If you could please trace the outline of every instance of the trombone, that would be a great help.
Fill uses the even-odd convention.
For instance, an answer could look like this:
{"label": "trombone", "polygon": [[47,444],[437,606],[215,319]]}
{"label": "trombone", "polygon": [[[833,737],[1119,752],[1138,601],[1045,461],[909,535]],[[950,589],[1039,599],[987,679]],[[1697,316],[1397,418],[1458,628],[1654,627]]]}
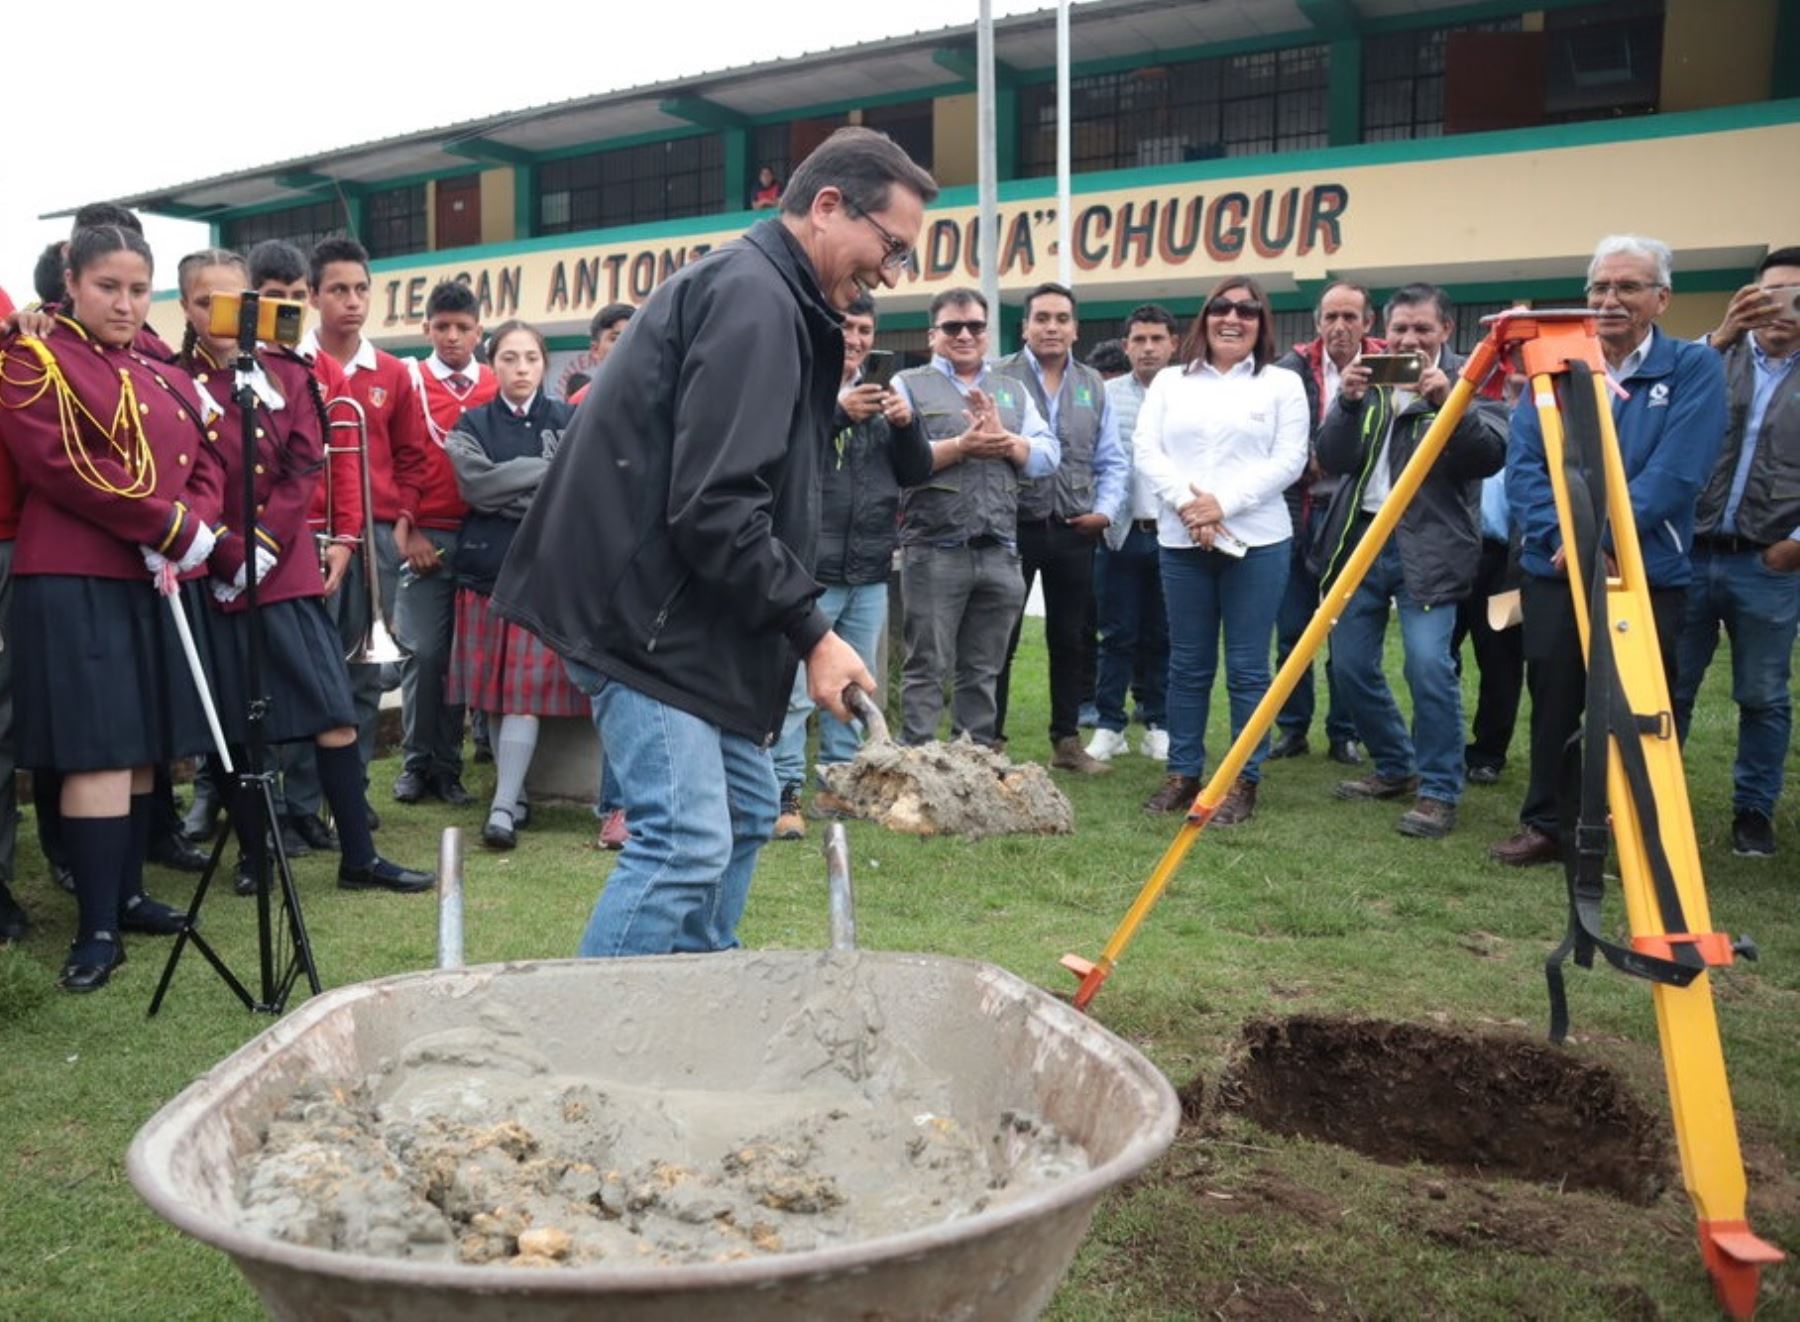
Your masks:
{"label": "trombone", "polygon": [[[371,530],[376,526],[368,456],[368,437],[366,413],[360,402],[349,396],[337,396],[324,403],[328,429],[325,446],[325,508],[324,531],[317,534],[322,570],[326,551],[335,542],[336,514],[331,477],[334,455],[354,455],[360,477],[364,516],[362,531],[356,538],[343,539],[355,543],[361,554],[367,610],[363,633],[344,658],[351,664],[380,664],[400,661],[404,654],[392,637],[385,622]],[[339,430],[355,432],[354,444],[336,444],[335,437]]]}

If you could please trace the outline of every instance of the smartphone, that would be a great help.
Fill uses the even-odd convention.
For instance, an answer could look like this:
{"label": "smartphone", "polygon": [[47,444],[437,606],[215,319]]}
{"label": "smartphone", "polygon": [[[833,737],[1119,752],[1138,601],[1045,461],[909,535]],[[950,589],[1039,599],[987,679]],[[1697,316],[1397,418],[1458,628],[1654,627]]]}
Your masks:
{"label": "smartphone", "polygon": [[1418,383],[1425,366],[1423,355],[1417,352],[1399,353],[1365,354],[1357,361],[1370,370],[1370,384],[1377,386],[1410,386]]}
{"label": "smartphone", "polygon": [[1231,534],[1221,531],[1215,535],[1212,545],[1212,549],[1232,557],[1242,559],[1245,555],[1248,548],[1246,544]]}
{"label": "smartphone", "polygon": [[898,367],[897,355],[892,351],[870,350],[863,361],[859,385],[874,385],[884,389],[888,387]]}

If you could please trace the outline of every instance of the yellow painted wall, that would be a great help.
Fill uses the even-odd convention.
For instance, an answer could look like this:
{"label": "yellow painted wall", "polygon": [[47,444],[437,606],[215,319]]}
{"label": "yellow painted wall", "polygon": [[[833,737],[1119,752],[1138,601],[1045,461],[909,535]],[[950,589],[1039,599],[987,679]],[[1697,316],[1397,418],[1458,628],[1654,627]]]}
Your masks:
{"label": "yellow painted wall", "polygon": [[1765,100],[1769,97],[1778,0],[1668,0],[1665,16],[1660,110],[1672,112]]}
{"label": "yellow painted wall", "polygon": [[977,133],[977,97],[973,94],[938,97],[933,103],[934,139],[933,175],[941,187],[977,184],[979,175]]}
{"label": "yellow painted wall", "polygon": [[[1714,329],[1720,323],[1731,295],[1729,291],[1682,294],[1676,291],[1671,297],[1669,307],[1660,323],[1663,329],[1674,335],[1686,338],[1696,338]],[[1674,278],[1674,285],[1679,291],[1681,275],[1678,269]]]}
{"label": "yellow painted wall", "polygon": [[515,175],[509,166],[482,171],[480,179],[481,241],[485,244],[509,242],[515,237]]}

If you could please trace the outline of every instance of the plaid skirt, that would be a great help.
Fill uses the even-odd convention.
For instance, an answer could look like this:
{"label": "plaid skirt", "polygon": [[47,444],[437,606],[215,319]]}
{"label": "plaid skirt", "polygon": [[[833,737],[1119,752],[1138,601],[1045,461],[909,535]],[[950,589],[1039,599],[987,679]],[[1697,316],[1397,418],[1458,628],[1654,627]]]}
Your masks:
{"label": "plaid skirt", "polygon": [[591,709],[587,697],[572,685],[562,660],[531,632],[501,617],[492,607],[491,596],[460,587],[455,602],[455,636],[447,685],[447,702],[498,714],[590,717]]}

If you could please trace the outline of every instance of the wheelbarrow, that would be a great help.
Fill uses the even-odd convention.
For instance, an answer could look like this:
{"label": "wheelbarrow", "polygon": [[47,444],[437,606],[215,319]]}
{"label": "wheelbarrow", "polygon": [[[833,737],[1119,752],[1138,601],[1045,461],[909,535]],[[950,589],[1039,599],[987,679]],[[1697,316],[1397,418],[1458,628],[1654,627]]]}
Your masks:
{"label": "wheelbarrow", "polygon": [[[460,842],[447,831],[440,874],[440,969],[368,981],[318,995],[217,1065],[159,1111],[138,1133],[128,1153],[128,1177],[153,1209],[176,1228],[230,1255],[274,1317],[286,1319],[628,1319],[632,1322],[790,1322],[797,1317],[916,1320],[1031,1318],[1044,1309],[1072,1260],[1102,1194],[1156,1161],[1174,1137],[1180,1108],[1169,1083],[1138,1051],[1068,1005],[991,964],[949,957],[854,950],[854,915],[843,827],[836,824],[826,839],[834,950],[768,950],[610,960],[550,960],[461,968]],[[294,1245],[243,1227],[239,1176],[260,1147],[268,1125],[296,1090],[321,1081],[361,1079],[421,1037],[504,1013],[530,1023],[535,1045],[558,1071],[658,1088],[739,1090],[784,1029],[850,980],[879,1006],[893,1058],[948,1082],[958,1123],[992,1133],[1007,1112],[1034,1116],[1085,1149],[1089,1167],[984,1210],[900,1233],[744,1260],[686,1265],[582,1265],[535,1271],[373,1256]]]}

